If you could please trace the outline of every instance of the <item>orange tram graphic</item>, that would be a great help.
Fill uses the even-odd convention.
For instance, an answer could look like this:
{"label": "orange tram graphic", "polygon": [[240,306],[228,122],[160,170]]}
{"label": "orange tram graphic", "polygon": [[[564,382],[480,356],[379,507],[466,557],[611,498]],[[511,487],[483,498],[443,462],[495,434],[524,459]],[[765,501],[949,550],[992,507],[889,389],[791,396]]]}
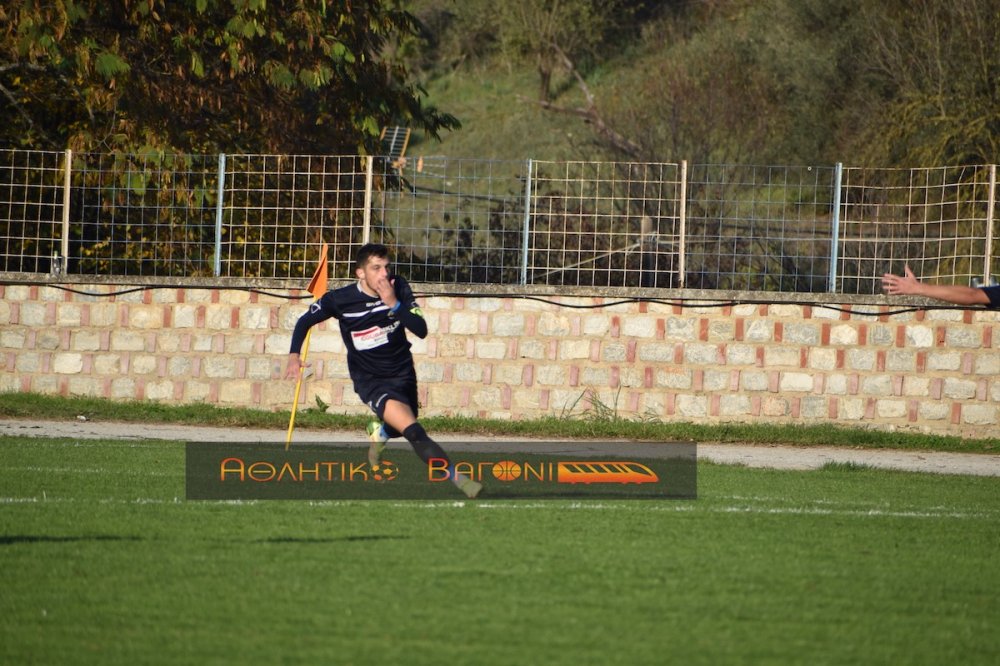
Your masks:
{"label": "orange tram graphic", "polygon": [[598,462],[559,462],[557,468],[557,482],[561,483],[578,484],[606,483],[637,484],[659,482],[659,477],[655,472],[645,465],[637,462]]}
{"label": "orange tram graphic", "polygon": [[542,482],[566,484],[633,484],[656,483],[661,479],[648,465],[633,461],[556,461],[535,463],[504,460],[497,462],[456,462],[452,468],[445,458],[431,458],[428,462],[428,480],[433,481],[444,481],[451,478],[452,473],[462,473],[474,479],[481,479],[492,470],[493,477],[503,482]]}

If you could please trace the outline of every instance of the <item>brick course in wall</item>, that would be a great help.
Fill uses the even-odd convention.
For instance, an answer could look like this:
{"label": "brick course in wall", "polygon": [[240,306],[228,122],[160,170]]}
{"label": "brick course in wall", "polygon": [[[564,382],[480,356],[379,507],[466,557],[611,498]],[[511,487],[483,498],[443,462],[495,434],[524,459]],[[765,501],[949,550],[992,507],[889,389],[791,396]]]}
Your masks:
{"label": "brick course in wall", "polygon": [[[614,408],[619,415],[696,422],[834,423],[974,436],[994,436],[1000,416],[1000,357],[993,346],[1000,314],[986,311],[928,310],[890,314],[901,306],[878,298],[808,295],[811,303],[732,304],[715,306],[699,291],[701,301],[679,300],[678,291],[656,297],[677,302],[620,303],[620,296],[544,295],[537,288],[524,292],[554,303],[509,297],[428,295],[420,298],[430,332],[426,340],[412,338],[423,413],[518,418],[585,412],[598,406]],[[294,382],[281,379],[292,328],[306,301],[224,287],[161,287],[123,293],[132,287],[106,284],[71,285],[82,294],[42,284],[0,284],[0,390],[264,408],[287,409],[293,399]],[[365,413],[351,387],[337,324],[331,320],[315,328],[308,350],[313,372],[301,395],[302,406],[312,406],[317,396],[338,412]],[[272,287],[268,291],[298,296],[306,292]],[[435,292],[434,285],[415,285],[417,291]],[[827,297],[830,308],[815,303]]]}

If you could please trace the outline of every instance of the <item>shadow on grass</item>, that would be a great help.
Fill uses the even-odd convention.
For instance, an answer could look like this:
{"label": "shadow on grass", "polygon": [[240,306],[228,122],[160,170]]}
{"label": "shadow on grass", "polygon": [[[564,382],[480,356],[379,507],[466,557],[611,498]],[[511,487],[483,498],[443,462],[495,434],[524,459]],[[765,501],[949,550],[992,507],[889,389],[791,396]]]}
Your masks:
{"label": "shadow on grass", "polygon": [[0,537],[0,546],[6,546],[27,543],[66,543],[89,542],[109,542],[132,541],[141,541],[142,537],[130,536],[104,535],[57,536],[44,535],[5,535]]}
{"label": "shadow on grass", "polygon": [[823,464],[819,469],[820,471],[833,472],[875,471],[879,469],[871,465],[849,461],[844,462],[832,461]]}
{"label": "shadow on grass", "polygon": [[327,543],[350,542],[380,541],[385,540],[407,540],[412,537],[400,535],[351,535],[347,536],[323,538],[301,537],[273,537],[254,540],[253,543],[292,544]]}

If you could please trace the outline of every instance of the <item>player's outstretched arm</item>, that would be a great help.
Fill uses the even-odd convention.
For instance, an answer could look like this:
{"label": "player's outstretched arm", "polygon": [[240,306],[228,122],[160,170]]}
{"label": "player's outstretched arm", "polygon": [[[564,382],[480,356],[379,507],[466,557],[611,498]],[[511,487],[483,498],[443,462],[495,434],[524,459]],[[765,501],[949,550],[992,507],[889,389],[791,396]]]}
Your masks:
{"label": "player's outstretched arm", "polygon": [[883,290],[889,295],[913,295],[936,299],[962,305],[988,305],[990,301],[988,296],[982,289],[958,285],[928,285],[917,279],[910,268],[906,265],[903,276],[887,273],[883,275],[882,282]]}
{"label": "player's outstretched arm", "polygon": [[310,307],[297,321],[293,330],[288,359],[286,363],[285,378],[292,379],[297,378],[301,369],[310,365],[301,361],[300,353],[309,330],[315,325],[330,318],[333,315],[322,307],[322,300],[314,302]]}

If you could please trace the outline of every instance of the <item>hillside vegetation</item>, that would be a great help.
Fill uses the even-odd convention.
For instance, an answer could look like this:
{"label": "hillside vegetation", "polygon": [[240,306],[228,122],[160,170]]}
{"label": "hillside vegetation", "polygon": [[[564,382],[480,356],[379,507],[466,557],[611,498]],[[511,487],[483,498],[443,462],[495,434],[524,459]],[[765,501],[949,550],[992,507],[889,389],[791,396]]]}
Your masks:
{"label": "hillside vegetation", "polygon": [[231,153],[336,154],[379,151],[380,130],[391,123],[413,128],[413,152],[428,155],[552,159],[619,159],[702,163],[829,164],[836,161],[881,166],[929,166],[991,163],[997,159],[1000,136],[1000,16],[995,0],[471,0],[312,0],[288,4],[255,0],[12,0],[0,4],[0,111],[8,122],[0,127],[0,147],[146,155]]}
{"label": "hillside vegetation", "polygon": [[826,164],[838,161],[879,166],[914,166],[988,163],[996,160],[1000,127],[1000,14],[991,0],[946,3],[929,0],[716,0],[669,2],[510,0],[501,4],[483,0],[411,0],[407,6],[422,23],[423,41],[400,45],[398,52],[427,90],[429,103],[458,117],[463,127],[443,134],[441,143],[414,136],[410,154],[509,159],[625,159],[706,163]]}

